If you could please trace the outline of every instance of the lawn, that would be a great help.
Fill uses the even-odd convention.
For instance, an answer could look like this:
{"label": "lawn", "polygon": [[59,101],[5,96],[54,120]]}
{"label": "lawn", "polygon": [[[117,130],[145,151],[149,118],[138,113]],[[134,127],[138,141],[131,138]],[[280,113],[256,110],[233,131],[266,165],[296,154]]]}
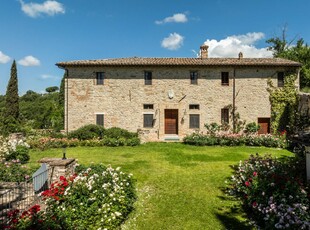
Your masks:
{"label": "lawn", "polygon": [[[238,208],[238,203],[226,196],[223,191],[226,179],[230,176],[232,171],[231,166],[238,164],[240,160],[248,158],[250,154],[258,153],[263,154],[268,153],[278,157],[293,155],[288,151],[279,149],[247,147],[202,147],[190,146],[179,143],[149,143],[134,147],[79,147],[67,149],[67,158],[77,158],[80,164],[102,163],[116,168],[120,166],[125,172],[132,173],[136,181],[138,200],[134,211],[121,229],[192,229],[249,229],[245,221],[244,215]],[[44,157],[62,157],[62,149],[53,149],[45,151],[31,151],[30,165],[34,166],[38,160]]]}

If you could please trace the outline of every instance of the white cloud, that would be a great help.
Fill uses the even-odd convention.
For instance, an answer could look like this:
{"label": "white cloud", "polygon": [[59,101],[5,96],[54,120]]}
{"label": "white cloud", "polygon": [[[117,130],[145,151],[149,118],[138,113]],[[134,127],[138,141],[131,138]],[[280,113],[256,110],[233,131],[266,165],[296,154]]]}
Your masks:
{"label": "white cloud", "polygon": [[161,45],[164,48],[171,50],[176,50],[180,48],[183,45],[184,37],[177,33],[172,33],[167,37],[162,40]]}
{"label": "white cloud", "polygon": [[40,64],[40,60],[39,60],[36,58],[32,56],[27,56],[22,59],[18,61],[18,64],[25,66],[39,66]]}
{"label": "white cloud", "polygon": [[31,2],[30,3],[26,3],[22,0],[20,0],[22,11],[27,15],[34,18],[44,14],[51,16],[57,14],[63,14],[65,13],[65,9],[63,5],[63,4],[53,0],[48,0],[40,4]]}
{"label": "white cloud", "polygon": [[0,63],[4,64],[10,61],[11,59],[11,58],[0,51]]}
{"label": "white cloud", "polygon": [[234,35],[218,41],[214,39],[210,40],[207,40],[203,43],[209,46],[208,53],[208,57],[238,57],[239,52],[242,52],[245,58],[253,58],[272,57],[272,52],[267,50],[267,48],[255,48],[254,44],[265,37],[264,33],[258,32],[254,32],[252,33],[248,33],[244,35]]}
{"label": "white cloud", "polygon": [[60,78],[57,76],[50,75],[46,74],[43,74],[43,76],[42,74],[40,78],[44,80],[50,79],[53,80],[57,80]]}
{"label": "white cloud", "polygon": [[181,13],[177,13],[177,14],[172,15],[174,16],[167,17],[164,19],[159,21],[155,21],[156,24],[162,24],[174,22],[175,23],[184,23],[188,21],[187,16],[185,14]]}

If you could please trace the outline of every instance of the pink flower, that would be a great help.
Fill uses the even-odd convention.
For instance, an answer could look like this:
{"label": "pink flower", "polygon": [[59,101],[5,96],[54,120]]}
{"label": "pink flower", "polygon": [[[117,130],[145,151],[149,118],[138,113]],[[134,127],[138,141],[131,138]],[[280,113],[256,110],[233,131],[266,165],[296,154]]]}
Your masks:
{"label": "pink flower", "polygon": [[250,186],[250,182],[248,181],[246,181],[245,184],[248,188]]}
{"label": "pink flower", "polygon": [[254,177],[257,176],[257,172],[253,172],[253,175]]}

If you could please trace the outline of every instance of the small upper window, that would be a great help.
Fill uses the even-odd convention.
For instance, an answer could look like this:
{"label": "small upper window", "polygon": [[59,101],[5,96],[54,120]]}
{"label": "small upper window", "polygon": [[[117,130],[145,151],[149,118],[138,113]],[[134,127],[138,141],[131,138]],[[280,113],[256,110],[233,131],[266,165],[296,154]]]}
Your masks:
{"label": "small upper window", "polygon": [[144,104],[143,107],[145,109],[154,109],[154,105],[152,104]]}
{"label": "small upper window", "polygon": [[145,85],[152,85],[152,72],[148,71],[145,71],[144,74]]}
{"label": "small upper window", "polygon": [[104,83],[104,72],[96,72],[96,84],[99,85],[103,85]]}
{"label": "small upper window", "polygon": [[193,71],[191,72],[190,73],[190,80],[191,84],[198,84],[198,72],[197,71]]}
{"label": "small upper window", "polygon": [[222,85],[229,85],[229,72],[222,72],[221,75],[221,81]]}
{"label": "small upper window", "polygon": [[278,87],[283,87],[284,85],[284,72],[278,72],[277,78],[278,82]]}
{"label": "small upper window", "polygon": [[189,109],[194,109],[199,110],[200,108],[199,104],[190,104],[189,107]]}

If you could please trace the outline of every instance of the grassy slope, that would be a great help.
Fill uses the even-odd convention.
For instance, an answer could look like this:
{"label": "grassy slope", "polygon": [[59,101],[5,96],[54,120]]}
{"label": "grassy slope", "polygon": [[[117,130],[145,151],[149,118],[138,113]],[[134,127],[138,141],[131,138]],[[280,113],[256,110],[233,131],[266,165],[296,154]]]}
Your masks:
{"label": "grassy slope", "polygon": [[[94,148],[84,148],[80,147],[67,149],[67,157],[78,159],[81,164],[99,163],[110,164],[114,167],[122,166],[123,171],[132,173],[137,181],[138,195],[138,200],[136,204],[136,209],[128,220],[123,226],[123,229],[218,229],[248,229],[244,222],[243,215],[235,207],[238,203],[227,198],[222,190],[225,185],[225,181],[231,174],[232,170],[230,166],[236,164],[241,160],[247,159],[250,154],[261,153],[270,153],[278,157],[291,155],[291,153],[285,150],[262,148],[236,147],[203,147],[187,146],[180,143],[149,143],[136,147],[122,147],[114,148],[108,147]],[[42,152],[31,151],[31,164],[34,165],[41,157],[62,157],[62,149],[55,149]]]}

